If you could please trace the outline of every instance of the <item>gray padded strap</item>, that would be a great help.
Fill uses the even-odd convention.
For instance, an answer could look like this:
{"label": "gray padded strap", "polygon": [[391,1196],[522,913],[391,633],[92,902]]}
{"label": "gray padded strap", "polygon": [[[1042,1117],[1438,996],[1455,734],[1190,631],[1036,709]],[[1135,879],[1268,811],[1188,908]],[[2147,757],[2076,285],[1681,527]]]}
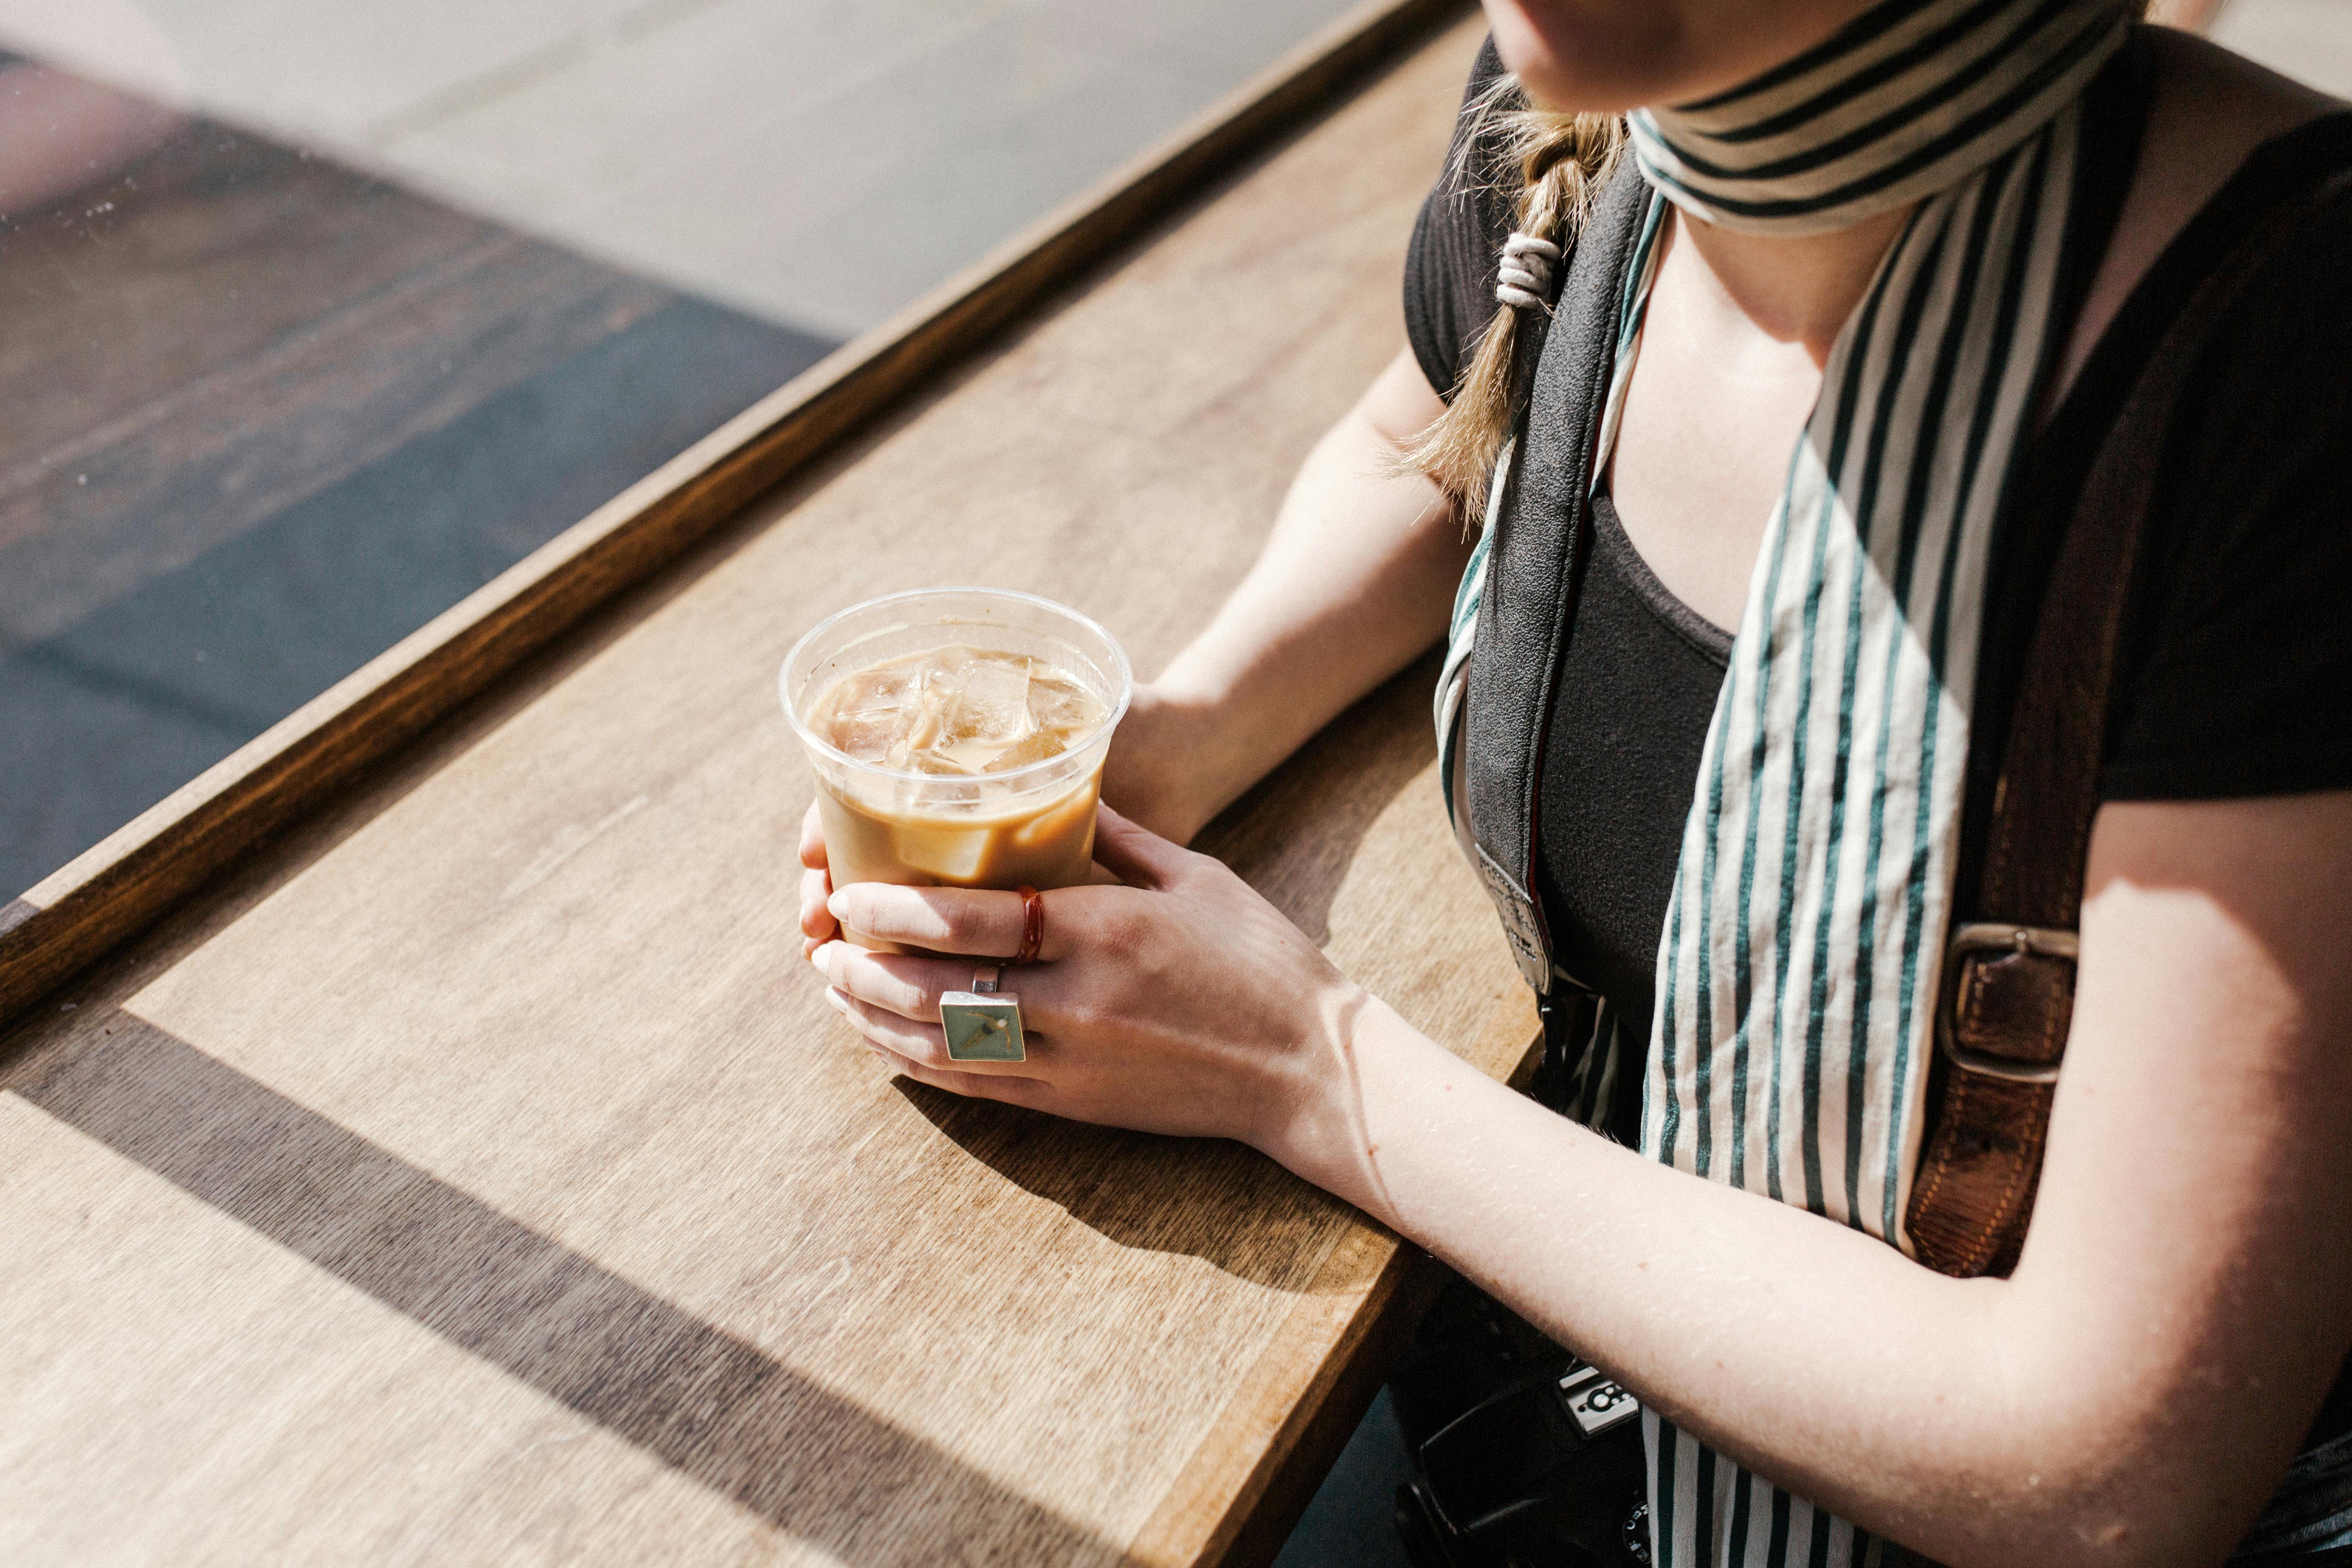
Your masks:
{"label": "gray padded strap", "polygon": [[1593,439],[1614,366],[1621,286],[1648,204],[1649,190],[1631,158],[1621,161],[1572,251],[1559,302],[1534,370],[1518,456],[1498,506],[1465,706],[1462,758],[1478,871],[1499,911],[1522,973],[1538,992],[1549,989],[1551,967],[1539,905],[1533,896],[1539,770],[1587,511]]}

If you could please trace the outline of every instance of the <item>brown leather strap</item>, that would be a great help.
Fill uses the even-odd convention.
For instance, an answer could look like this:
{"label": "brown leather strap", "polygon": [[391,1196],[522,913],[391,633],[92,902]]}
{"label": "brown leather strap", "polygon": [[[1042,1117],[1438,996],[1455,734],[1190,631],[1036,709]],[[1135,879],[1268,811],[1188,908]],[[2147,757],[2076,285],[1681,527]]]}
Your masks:
{"label": "brown leather strap", "polygon": [[1947,956],[1937,1026],[1941,1085],[1906,1218],[1919,1260],[1950,1275],[2006,1274],[2014,1265],[2030,1221],[2074,1002],[2072,937],[2078,925],[2088,836],[2100,802],[2099,784],[2120,630],[2175,412],[2219,320],[2266,256],[2344,177],[2275,209],[2200,287],[2158,345],[2097,454],[2068,526],[2030,650],[1995,789],[1977,897],[1958,902],[1976,910],[1975,922],[1958,929]]}

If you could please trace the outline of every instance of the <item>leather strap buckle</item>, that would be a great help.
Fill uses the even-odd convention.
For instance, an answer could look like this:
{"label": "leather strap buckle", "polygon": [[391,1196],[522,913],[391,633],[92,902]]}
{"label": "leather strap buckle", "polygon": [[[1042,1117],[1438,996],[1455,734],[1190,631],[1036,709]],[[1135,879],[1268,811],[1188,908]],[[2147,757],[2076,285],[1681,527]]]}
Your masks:
{"label": "leather strap buckle", "polygon": [[[1938,1047],[1948,1062],[1967,1071],[2015,1083],[2051,1084],[2058,1081],[2072,995],[2073,970],[2080,951],[2075,932],[1998,922],[1964,924],[1954,932],[1948,946],[1944,1005],[1938,1010]],[[1992,981],[1993,970],[2027,967],[2019,960],[2054,959],[2065,965],[2062,1013],[2049,986]],[[2015,1053],[1985,1049],[1982,1042],[2007,1038],[2027,1048]]]}

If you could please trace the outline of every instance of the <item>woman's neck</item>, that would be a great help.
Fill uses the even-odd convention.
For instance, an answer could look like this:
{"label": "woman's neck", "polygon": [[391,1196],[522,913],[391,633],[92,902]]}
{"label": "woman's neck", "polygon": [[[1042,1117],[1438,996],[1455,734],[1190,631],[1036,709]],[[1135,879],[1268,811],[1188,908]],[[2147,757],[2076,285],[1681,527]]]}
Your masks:
{"label": "woman's neck", "polygon": [[1677,212],[1666,231],[1608,479],[1633,546],[1672,594],[1721,628],[1738,624],[1757,554],[1832,349],[1907,214],[1900,211],[1876,215],[1843,230],[1801,237],[1730,232]]}
{"label": "woman's neck", "polygon": [[1690,245],[1720,293],[1720,301],[1775,341],[1801,344],[1817,367],[1824,363],[1838,335],[1869,286],[1885,255],[1915,208],[1910,205],[1873,215],[1844,229],[1798,237],[1737,232],[1680,212],[1673,215],[1680,238]]}

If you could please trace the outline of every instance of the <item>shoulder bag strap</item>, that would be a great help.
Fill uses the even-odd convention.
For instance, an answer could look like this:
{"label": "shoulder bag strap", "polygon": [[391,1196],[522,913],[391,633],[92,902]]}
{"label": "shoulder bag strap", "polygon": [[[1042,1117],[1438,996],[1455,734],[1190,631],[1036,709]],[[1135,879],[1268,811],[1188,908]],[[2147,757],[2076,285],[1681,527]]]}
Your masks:
{"label": "shoulder bag strap", "polygon": [[1971,920],[1950,936],[1936,1024],[1941,1083],[1906,1219],[1919,1261],[1955,1276],[2005,1275],[2015,1264],[2030,1219],[2071,1019],[2086,847],[2097,809],[2121,629],[2176,413],[2210,344],[2210,325],[2226,313],[2272,250],[2328,198],[2352,185],[2352,174],[2340,174],[2273,209],[2198,288],[2158,342],[2098,450],[2068,526],[2031,645],[1995,789]]}

